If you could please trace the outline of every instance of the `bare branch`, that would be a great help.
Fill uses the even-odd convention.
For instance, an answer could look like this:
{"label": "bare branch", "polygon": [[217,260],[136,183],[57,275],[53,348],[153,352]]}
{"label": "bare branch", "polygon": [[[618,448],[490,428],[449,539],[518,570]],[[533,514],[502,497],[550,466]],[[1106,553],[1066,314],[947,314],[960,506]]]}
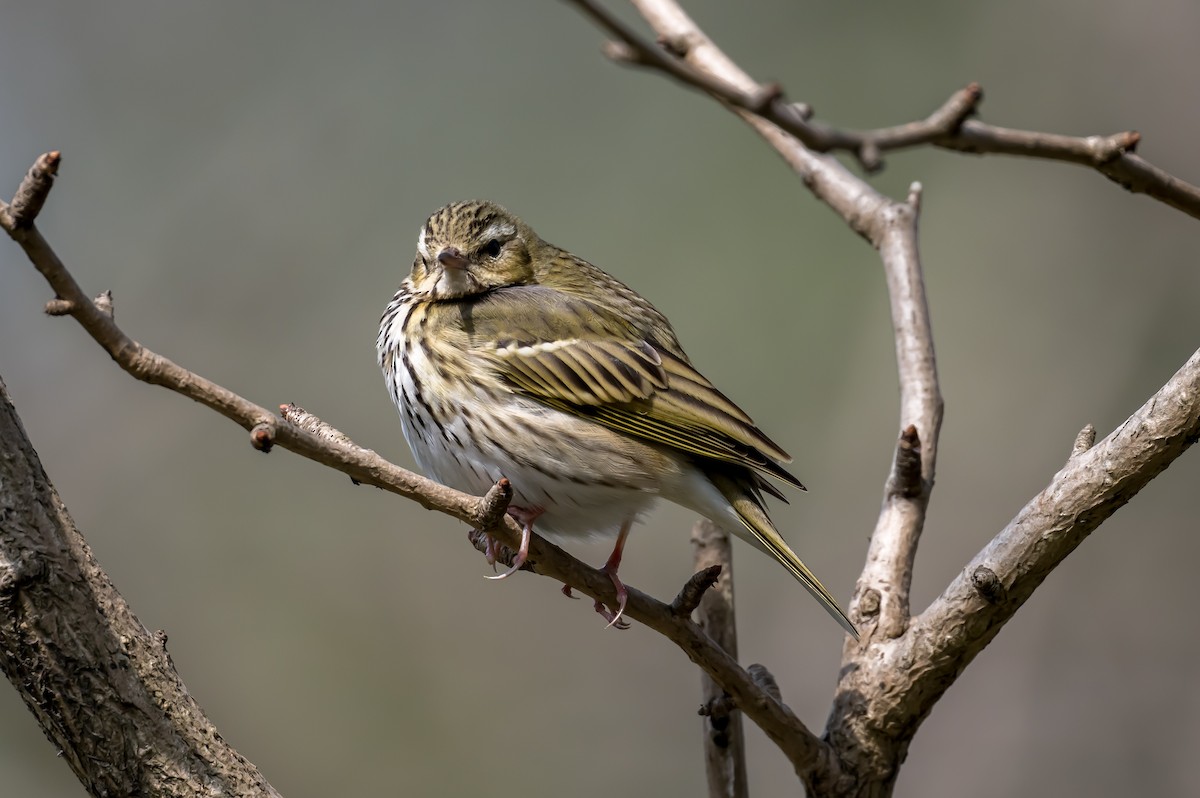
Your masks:
{"label": "bare branch", "polygon": [[889,205],[883,215],[887,223],[880,245],[891,308],[901,399],[900,426],[903,431],[897,446],[880,513],[856,591],[858,597],[872,591],[878,599],[876,633],[890,639],[902,634],[907,625],[913,564],[934,480],[943,406],[938,380],[931,324],[917,242],[920,185],[913,184],[907,203]]}
{"label": "bare branch", "polygon": [[723,564],[718,563],[703,568],[692,575],[684,585],[670,604],[672,611],[679,615],[689,615],[699,607],[706,592],[717,584],[723,569]]}
{"label": "bare branch", "polygon": [[[1195,216],[1200,216],[1200,190],[1155,169],[1128,152],[1139,141],[1135,132],[1084,139],[994,128],[966,118],[982,96],[977,85],[968,86],[923,123],[873,132],[847,133],[849,144],[819,140],[820,127],[808,123],[802,108],[784,103],[778,86],[760,87],[711,42],[673,0],[632,0],[658,36],[661,51],[615,23],[594,1],[579,0],[578,4],[621,42],[607,53],[627,63],[659,69],[716,97],[763,136],[784,158],[814,194],[842,216],[849,226],[880,250],[888,282],[901,388],[901,434],[854,606],[860,618],[878,621],[863,643],[846,642],[841,679],[828,725],[828,738],[859,794],[888,794],[914,734],[936,700],[1050,571],[1093,529],[1200,436],[1200,352],[1148,404],[1102,444],[1093,447],[1094,431],[1080,433],[1066,469],[961,574],[923,615],[910,619],[908,606],[913,560],[934,478],[942,408],[917,243],[920,186],[915,185],[905,203],[889,202],[837,162],[809,149],[848,148],[866,162],[871,151],[923,143],[971,151],[1019,154],[1084,164]],[[817,771],[799,772],[810,791],[819,791]]]}
{"label": "bare branch", "polygon": [[[324,436],[294,424],[142,346],[120,329],[109,314],[88,299],[68,270],[29,219],[29,227],[16,227],[8,205],[0,203],[0,224],[21,247],[58,296],[70,304],[69,312],[127,373],[142,381],[162,386],[205,405],[252,432],[252,444],[265,451],[276,445],[351,476],[357,482],[381,488],[470,524],[478,523],[482,509],[493,505],[493,501],[461,493],[388,462],[374,452],[356,445],[340,434]],[[828,746],[816,738],[785,705],[764,694],[752,678],[691,619],[674,612],[671,607],[629,586],[625,616],[640,622],[672,641],[725,691],[789,758],[797,772],[837,773],[837,764]],[[616,604],[613,582],[604,572],[590,567],[534,534],[527,563],[529,569],[577,589],[595,600]],[[511,549],[517,548],[521,529],[513,519],[501,513],[498,524],[485,530]]]}
{"label": "bare branch", "polygon": [[680,31],[680,8],[671,0],[638,0],[634,3],[659,34],[658,46],[645,41],[595,0],[572,0],[579,8],[619,41],[605,45],[605,54],[617,62],[660,71],[741,111],[754,115],[789,133],[812,152],[846,151],[855,157],[866,172],[882,169],[884,152],[925,145],[974,154],[1002,154],[1068,162],[1092,168],[1134,193],[1143,193],[1193,217],[1200,218],[1200,187],[1187,183],[1133,154],[1141,136],[1132,130],[1105,136],[1076,137],[1002,128],[971,119],[983,97],[982,88],[974,82],[952,94],[938,109],[922,120],[874,130],[846,130],[811,121],[807,104],[788,102],[778,84],[760,85],[743,73],[736,81],[722,69],[698,68],[691,56],[694,46],[711,46],[711,42],[688,20],[690,31]]}
{"label": "bare branch", "polygon": [[54,151],[43,154],[37,159],[20,183],[11,203],[6,206],[0,201],[0,222],[5,228],[24,229],[32,225],[43,206],[51,188],[61,162],[61,153]]}
{"label": "bare branch", "polygon": [[0,513],[0,665],[63,758],[91,795],[192,796],[205,793],[232,796],[277,796],[256,768],[225,742],[178,677],[165,648],[166,634],[151,635],[102,571],[48,479],[0,379]]}
{"label": "bare branch", "polygon": [[[725,691],[708,676],[702,673],[702,714],[707,718],[704,742],[705,763],[710,798],[746,798],[749,793],[741,715],[731,703]],[[734,659],[738,657],[734,601],[732,554],[729,536],[709,520],[703,518],[694,525],[691,537],[694,555],[694,565],[700,573],[714,572],[725,576],[710,589],[704,592],[699,602],[698,622],[714,641]]]}
{"label": "bare branch", "polygon": [[1199,350],[1153,397],[1101,442],[1071,456],[1066,465],[966,567],[925,612],[913,619],[906,634],[894,640],[873,640],[875,663],[908,663],[906,668],[867,665],[842,679],[830,720],[830,740],[841,750],[856,749],[870,754],[867,770],[882,774],[898,766],[917,727],[961,672],[992,639],[1057,565],[1103,522],[1200,438],[1200,354]]}

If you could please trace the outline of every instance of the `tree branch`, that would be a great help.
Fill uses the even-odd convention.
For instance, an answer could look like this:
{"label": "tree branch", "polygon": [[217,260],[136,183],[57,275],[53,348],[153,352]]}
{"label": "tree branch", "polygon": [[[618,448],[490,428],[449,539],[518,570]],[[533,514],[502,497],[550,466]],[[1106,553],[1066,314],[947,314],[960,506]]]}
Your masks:
{"label": "tree branch", "polygon": [[761,87],[718,49],[673,0],[632,0],[667,52],[644,42],[593,0],[574,1],[620,42],[606,48],[612,58],[660,70],[715,97],[748,123],[782,155],[810,190],[880,251],[888,284],[901,389],[901,430],[879,517],[852,610],[862,619],[878,621],[860,645],[848,640],[827,734],[843,778],[826,781],[818,769],[799,773],[811,793],[889,795],[913,735],[938,698],[1047,575],[1091,531],[1200,437],[1200,351],[1156,396],[1099,446],[1091,447],[1095,431],[1081,432],[1068,465],[958,577],[934,604],[914,620],[908,614],[913,561],[933,483],[942,411],[931,331],[917,245],[920,187],[915,184],[906,203],[890,202],[836,161],[813,150],[850,149],[865,161],[864,152],[925,143],[967,151],[1018,154],[1083,164],[1200,218],[1200,191],[1127,153],[1138,142],[1136,133],[1084,139],[994,128],[965,118],[982,97],[977,85],[968,86],[921,124],[865,133],[842,132],[839,140],[808,121],[808,109],[785,103],[778,86]]}
{"label": "tree branch", "polygon": [[[354,481],[390,491],[471,525],[496,517],[496,496],[475,497],[446,487],[393,464],[318,420],[308,421],[300,408],[288,409],[285,414],[301,423],[292,423],[142,346],[119,329],[112,317],[87,296],[34,225],[32,216],[14,216],[14,206],[0,202],[0,225],[18,243],[64,304],[62,312],[75,318],[127,373],[139,380],[168,388],[212,409],[250,431],[252,446],[266,452],[276,445],[351,476]],[[769,695],[686,614],[676,613],[672,607],[630,587],[625,615],[640,622],[673,642],[724,690],[741,709],[778,745],[799,773],[816,769],[824,773],[837,771],[828,746],[811,733],[787,706]],[[595,599],[615,606],[616,598],[612,580],[601,571],[590,567],[534,534],[528,560],[529,569],[570,586]],[[485,530],[511,549],[517,548],[521,530],[513,519],[500,512],[497,524]],[[40,178],[35,187],[28,175],[16,196],[31,193],[43,203],[51,182]],[[57,152],[40,157],[30,175],[56,172],[61,159]]]}
{"label": "tree branch", "polygon": [[[748,798],[748,784],[741,714],[722,688],[706,675],[702,674],[702,702],[700,714],[706,718],[704,744],[706,771],[710,798]],[[706,574],[714,571],[722,577],[701,596],[697,612],[699,626],[736,661],[738,654],[734,602],[732,552],[729,535],[707,519],[701,519],[694,525],[691,537],[694,553],[694,566],[698,573]]]}
{"label": "tree branch", "polygon": [[1095,432],[1084,428],[1066,465],[959,574],[925,612],[914,618],[906,634],[894,640],[873,640],[873,656],[841,680],[830,719],[829,738],[839,751],[859,751],[863,773],[893,773],[903,760],[912,736],[940,697],[1045,579],[1089,534],[1200,438],[1200,349],[1163,387],[1103,441],[1087,447]]}
{"label": "tree branch", "polygon": [[101,570],[46,474],[22,426],[4,384],[0,378],[0,548],[0,665],[63,758],[92,796],[123,795],[190,796],[219,793],[230,796],[278,796],[256,768],[223,740],[177,675],[167,653],[165,633],[150,634]]}
{"label": "tree branch", "polygon": [[657,45],[647,42],[595,0],[572,0],[583,12],[618,40],[605,46],[605,54],[617,62],[657,70],[686,85],[706,93],[733,108],[754,115],[788,133],[814,153],[844,151],[852,154],[867,173],[883,168],[882,153],[924,145],[973,154],[999,154],[1062,161],[1092,168],[1132,192],[1145,194],[1191,216],[1200,218],[1200,187],[1185,182],[1133,154],[1141,136],[1132,130],[1105,136],[1076,137],[996,127],[971,118],[983,97],[982,88],[975,82],[953,93],[938,109],[922,120],[874,130],[840,129],[811,120],[811,106],[788,101],[778,83],[761,85],[743,73],[738,80],[711,64],[697,68],[697,61],[689,57],[695,46],[711,47],[711,43],[690,19],[680,25],[682,12],[673,1],[646,0],[633,2],[659,34]]}

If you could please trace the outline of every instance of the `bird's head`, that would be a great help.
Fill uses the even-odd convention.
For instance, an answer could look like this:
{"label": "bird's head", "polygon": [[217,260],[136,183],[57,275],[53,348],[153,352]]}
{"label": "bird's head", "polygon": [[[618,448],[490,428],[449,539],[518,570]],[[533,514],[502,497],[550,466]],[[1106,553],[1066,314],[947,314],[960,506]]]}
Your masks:
{"label": "bird's head", "polygon": [[475,200],[450,204],[433,213],[421,229],[410,279],[414,290],[434,300],[452,300],[483,293],[501,287],[531,283],[534,278],[533,258],[536,249],[541,243],[535,233],[517,217],[495,203]]}

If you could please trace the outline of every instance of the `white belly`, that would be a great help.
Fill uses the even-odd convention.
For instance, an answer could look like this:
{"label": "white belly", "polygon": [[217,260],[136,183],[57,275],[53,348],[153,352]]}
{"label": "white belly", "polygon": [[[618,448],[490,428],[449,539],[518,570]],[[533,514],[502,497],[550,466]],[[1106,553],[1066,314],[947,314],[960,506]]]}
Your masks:
{"label": "white belly", "polygon": [[[446,486],[480,496],[504,476],[513,485],[515,507],[543,510],[534,527],[539,533],[552,538],[615,536],[623,523],[635,519],[653,506],[667,481],[679,478],[683,463],[662,450],[546,406],[505,388],[466,388],[448,383],[419,345],[405,349],[396,340],[391,363],[381,355],[389,389],[401,417],[403,433],[422,471]],[[403,325],[403,311],[385,331],[398,335]],[[392,344],[392,335],[381,335],[381,348]],[[579,439],[580,424],[586,425],[586,439]]]}

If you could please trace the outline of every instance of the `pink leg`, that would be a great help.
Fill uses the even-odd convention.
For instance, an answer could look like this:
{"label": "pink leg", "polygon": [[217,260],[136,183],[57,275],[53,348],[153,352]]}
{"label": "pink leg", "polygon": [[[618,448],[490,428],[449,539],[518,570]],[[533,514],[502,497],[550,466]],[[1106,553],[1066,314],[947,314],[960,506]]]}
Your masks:
{"label": "pink leg", "polygon": [[[529,509],[512,507],[510,506],[506,512],[522,524],[522,534],[520,544],[512,565],[506,572],[497,575],[485,576],[485,578],[496,580],[506,578],[520,569],[527,560],[534,521],[545,511],[541,508],[533,508]],[[493,550],[491,561],[494,562],[495,558]]]}
{"label": "pink leg", "polygon": [[594,609],[610,622],[606,628],[615,627],[619,629],[629,629],[629,623],[622,618],[628,599],[628,592],[618,576],[618,571],[622,558],[624,546],[632,525],[632,519],[622,524],[618,537],[612,552],[605,564],[600,570],[607,574],[616,590],[618,608],[615,614],[600,601],[595,601]]}

